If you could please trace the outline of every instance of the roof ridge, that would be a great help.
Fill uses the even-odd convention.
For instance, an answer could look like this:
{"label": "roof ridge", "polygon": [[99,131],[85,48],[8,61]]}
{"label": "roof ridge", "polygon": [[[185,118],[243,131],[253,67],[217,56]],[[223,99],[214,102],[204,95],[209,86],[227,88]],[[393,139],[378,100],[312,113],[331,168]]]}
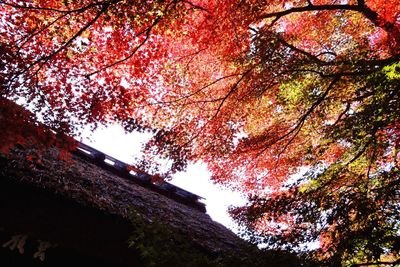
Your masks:
{"label": "roof ridge", "polygon": [[82,142],[75,140],[77,143],[77,148],[72,153],[92,163],[117,175],[122,178],[127,179],[141,186],[161,194],[169,198],[186,205],[194,208],[204,213],[207,211],[204,203],[199,201],[204,198],[168,182],[160,179],[142,170],[106,154]]}

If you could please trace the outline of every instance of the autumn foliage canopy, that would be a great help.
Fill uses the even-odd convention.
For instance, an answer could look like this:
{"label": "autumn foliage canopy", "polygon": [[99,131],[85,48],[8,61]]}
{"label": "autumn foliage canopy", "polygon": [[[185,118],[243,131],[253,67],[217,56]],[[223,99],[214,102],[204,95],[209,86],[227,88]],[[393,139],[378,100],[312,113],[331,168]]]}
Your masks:
{"label": "autumn foliage canopy", "polygon": [[[22,102],[36,113],[36,118],[55,131],[78,135],[82,126],[119,122],[128,130],[152,131],[154,136],[145,149],[148,156],[159,156],[172,159],[171,172],[184,169],[188,162],[201,160],[207,163],[216,181],[243,191],[250,197],[249,206],[232,209],[232,214],[258,241],[282,248],[297,249],[305,243],[319,240],[321,247],[310,254],[313,259],[334,264],[354,264],[384,261],[396,261],[400,248],[400,168],[400,3],[396,0],[352,0],[338,1],[322,0],[268,1],[246,0],[192,0],[142,0],[32,0],[28,1],[2,0],[0,4],[0,98]],[[25,123],[9,119],[10,124],[1,125],[0,137],[9,143],[21,141],[9,129]]]}

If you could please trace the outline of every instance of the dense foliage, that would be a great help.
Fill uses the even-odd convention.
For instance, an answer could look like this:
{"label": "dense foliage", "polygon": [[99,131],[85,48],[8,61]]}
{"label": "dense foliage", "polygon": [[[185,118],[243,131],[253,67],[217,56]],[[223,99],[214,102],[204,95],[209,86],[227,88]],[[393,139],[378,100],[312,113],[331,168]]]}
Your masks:
{"label": "dense foliage", "polygon": [[312,266],[311,263],[302,263],[299,258],[292,254],[279,250],[267,250],[263,251],[259,250],[255,247],[243,247],[243,251],[239,254],[229,253],[220,253],[216,252],[212,253],[199,245],[194,243],[188,235],[162,223],[161,219],[150,221],[146,220],[137,210],[131,208],[130,215],[130,221],[132,222],[133,232],[129,240],[129,246],[139,252],[144,266],[155,266],[159,267],[168,266],[184,267],[188,266],[199,267],[207,266],[208,267],[246,267],[250,266],[255,267],[278,266],[282,267],[301,266]]}
{"label": "dense foliage", "polygon": [[[400,5],[397,0],[348,0],[338,2],[331,0],[260,1],[254,0],[203,1],[119,0],[62,0],[31,1],[1,0],[0,5],[0,75],[1,97],[23,101],[51,128],[60,132],[77,133],[80,126],[119,121],[128,130],[153,130],[154,138],[146,147],[148,158],[162,156],[173,160],[171,171],[183,170],[189,160],[202,160],[207,162],[215,181],[237,188],[250,195],[250,206],[234,209],[231,214],[257,237],[270,245],[297,248],[310,241],[320,241],[321,246],[312,256],[316,259],[334,264],[360,264],[373,261],[397,261],[400,247],[399,203],[400,89]],[[7,137],[8,131],[2,131],[0,137],[13,141],[19,139]]]}

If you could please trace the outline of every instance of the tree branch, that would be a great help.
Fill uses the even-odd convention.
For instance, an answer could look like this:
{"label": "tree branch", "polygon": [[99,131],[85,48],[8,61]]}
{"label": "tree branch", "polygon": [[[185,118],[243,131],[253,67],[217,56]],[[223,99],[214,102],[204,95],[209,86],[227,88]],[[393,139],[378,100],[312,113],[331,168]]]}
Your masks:
{"label": "tree branch", "polygon": [[143,41],[141,41],[137,47],[127,56],[123,58],[105,66],[104,66],[97,70],[90,73],[83,75],[87,78],[94,75],[107,69],[115,66],[128,60],[133,57],[140,48],[145,44],[148,39],[150,35],[151,29],[155,26],[154,22],[152,25],[145,30],[139,33],[138,36],[143,35],[141,34],[145,33],[145,37]]}
{"label": "tree branch", "polygon": [[238,87],[238,86],[241,82],[253,69],[254,68],[250,68],[250,69],[243,73],[243,74],[239,79],[231,88],[227,95],[220,99],[222,100],[217,109],[217,110],[214,115],[211,119],[212,120],[217,116],[221,109],[224,104],[224,102],[228,99],[230,95],[234,93]]}
{"label": "tree branch", "polygon": [[372,131],[371,136],[365,144],[358,152],[346,165],[347,166],[354,162],[355,161],[360,157],[362,156],[362,155],[372,143],[375,139],[375,135],[378,130],[378,127],[374,127],[374,129]]}
{"label": "tree branch", "polygon": [[393,23],[386,21],[382,21],[379,17],[378,13],[372,10],[366,5],[364,0],[358,0],[357,5],[343,4],[335,4],[313,5],[309,0],[307,6],[298,7],[294,7],[286,10],[275,12],[265,14],[258,17],[260,19],[274,18],[273,24],[281,18],[288,15],[296,13],[308,12],[317,11],[333,11],[338,10],[349,11],[353,11],[358,12],[362,14],[376,26],[381,28],[392,34],[395,29],[395,25]]}
{"label": "tree branch", "polygon": [[285,144],[284,148],[285,149],[280,151],[279,155],[281,155],[286,149],[298,134],[308,117],[322,102],[327,96],[334,86],[340,79],[340,77],[335,77],[330,83],[327,88],[318,100],[314,102],[310,108],[308,109],[306,113],[301,116],[295,126],[289,131],[283,135],[271,142],[271,144],[266,147],[265,147],[258,153],[257,153],[256,157],[258,157],[268,149],[271,145],[276,144],[286,138],[293,134],[294,134],[294,137],[291,137],[287,143]]}
{"label": "tree branch", "polygon": [[[150,104],[151,105],[161,105],[177,103],[178,102],[186,100],[184,99],[188,99],[193,96],[194,96],[199,93],[213,85],[216,84],[221,81],[232,77],[238,76],[241,74],[235,74],[237,73],[228,75],[218,78],[213,81],[209,83],[208,83],[197,90],[191,93],[187,94],[175,99],[168,101],[160,101]],[[221,100],[221,98],[217,98],[219,99],[214,99],[211,101],[210,100],[204,101],[198,100],[200,101],[195,101],[187,103],[185,104],[192,104],[209,102],[215,102]]]}
{"label": "tree branch", "polygon": [[201,6],[195,4],[189,1],[183,1],[183,3],[186,3],[191,6],[195,9],[197,9],[205,12],[210,13],[207,9]]}
{"label": "tree branch", "polygon": [[78,12],[76,13],[82,12],[90,8],[97,6],[101,6],[105,4],[106,3],[105,1],[92,3],[86,6],[79,8],[71,10],[64,10],[52,8],[43,7],[33,6],[27,6],[8,3],[2,0],[0,0],[0,5],[4,5],[12,7],[16,9],[27,9],[35,11],[48,11],[67,14]]}
{"label": "tree branch", "polygon": [[275,12],[269,13],[259,16],[259,19],[275,18],[275,17],[279,18],[295,13],[309,12],[314,11],[345,10],[361,12],[362,11],[359,5],[350,5],[344,4],[346,5],[309,5],[301,7],[294,7],[286,10]]}
{"label": "tree branch", "polygon": [[40,72],[40,71],[47,62],[52,58],[63,50],[67,48],[70,44],[86,30],[94,24],[104,12],[106,12],[108,5],[103,5],[102,7],[92,19],[88,22],[77,32],[57,49],[49,54],[41,57],[30,64],[24,69],[13,77],[11,83],[13,83],[13,80],[17,79],[17,77],[25,73],[29,70],[35,66],[39,64],[38,68],[36,70],[33,75],[33,76]]}
{"label": "tree branch", "polygon": [[[152,24],[145,29],[139,32],[136,36],[140,36],[144,34],[145,34],[145,36],[144,40],[140,42],[138,46],[127,56],[123,58],[105,66],[93,72],[83,75],[87,78],[98,73],[103,71],[106,69],[113,67],[126,61],[133,57],[136,53],[146,42],[150,36],[150,34],[152,30],[163,18],[162,14],[161,16],[157,16],[152,23]],[[176,5],[175,1],[171,1],[166,7],[167,11],[171,5]]]}

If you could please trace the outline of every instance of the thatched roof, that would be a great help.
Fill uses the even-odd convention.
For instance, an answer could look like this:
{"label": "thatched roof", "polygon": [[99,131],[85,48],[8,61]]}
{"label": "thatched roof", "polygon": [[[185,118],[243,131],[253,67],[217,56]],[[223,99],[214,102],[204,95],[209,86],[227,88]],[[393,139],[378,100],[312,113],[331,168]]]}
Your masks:
{"label": "thatched roof", "polygon": [[[239,252],[247,245],[233,233],[222,225],[212,220],[209,215],[194,208],[176,201],[152,190],[139,185],[134,182],[119,176],[92,163],[79,156],[73,155],[71,159],[67,161],[59,159],[59,151],[55,148],[50,148],[38,152],[34,149],[18,148],[6,155],[1,155],[1,179],[12,180],[20,184],[27,185],[56,194],[85,206],[126,219],[131,208],[137,211],[149,222],[156,220],[160,221],[186,235],[202,248],[210,253]],[[33,160],[31,155],[35,155]]]}
{"label": "thatched roof", "polygon": [[[245,242],[240,239],[233,233],[222,225],[214,221],[204,212],[204,206],[198,202],[197,196],[181,190],[181,193],[189,194],[193,201],[186,201],[175,192],[167,192],[151,185],[132,180],[104,164],[100,164],[83,153],[81,149],[72,154],[71,158],[67,160],[60,159],[60,150],[53,145],[59,143],[53,133],[41,125],[34,125],[31,118],[33,115],[28,111],[6,99],[0,98],[0,125],[3,125],[3,142],[18,142],[17,135],[21,135],[25,141],[7,153],[0,154],[0,182],[7,182],[12,181],[19,184],[42,190],[91,208],[127,220],[129,211],[133,209],[148,221],[158,220],[188,236],[201,247],[213,254],[225,251],[235,252],[242,249]],[[82,143],[80,147],[88,150]],[[49,139],[53,140],[42,146]]]}

